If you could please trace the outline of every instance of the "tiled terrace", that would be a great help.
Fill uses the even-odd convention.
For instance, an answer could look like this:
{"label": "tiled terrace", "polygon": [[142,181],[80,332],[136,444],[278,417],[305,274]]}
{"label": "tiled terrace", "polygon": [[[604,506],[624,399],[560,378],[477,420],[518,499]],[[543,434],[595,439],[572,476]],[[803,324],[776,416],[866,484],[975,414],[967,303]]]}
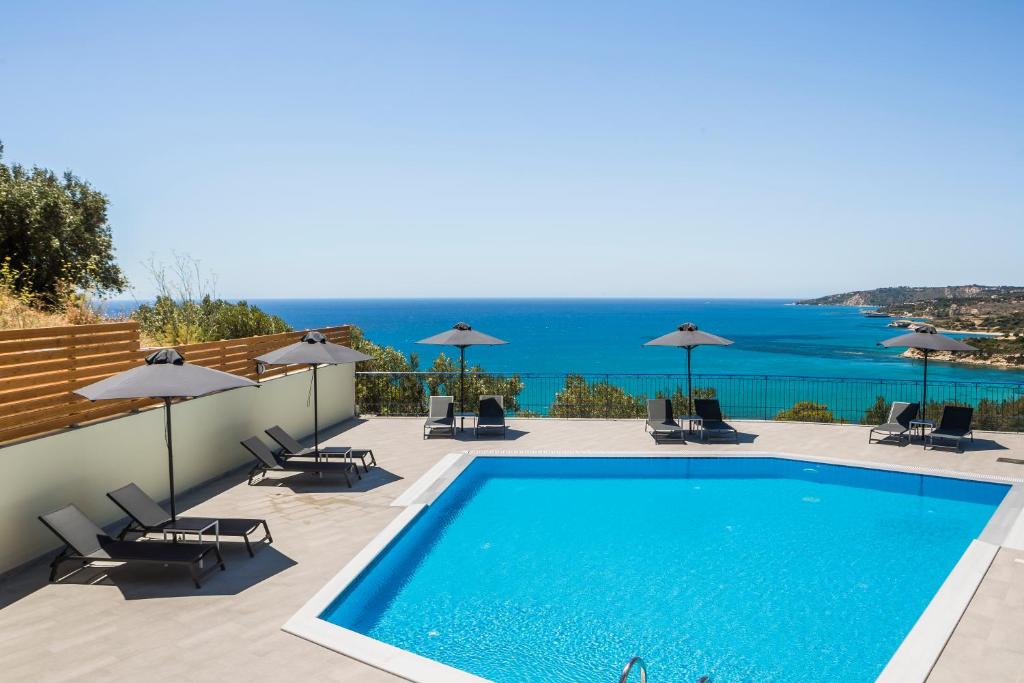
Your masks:
{"label": "tiled terrace", "polygon": [[[872,463],[888,463],[1024,479],[1024,466],[996,461],[999,457],[1024,458],[1024,435],[980,434],[973,450],[963,454],[866,444],[867,431],[862,427],[751,422],[737,424],[752,437],[737,445],[654,445],[637,421],[513,420],[509,440],[474,441],[467,431],[465,438],[421,440],[420,419],[380,418],[354,422],[330,441],[373,448],[380,464],[354,488],[302,477],[274,475],[259,486],[248,487],[241,473],[218,480],[184,497],[182,507],[203,515],[266,517],[276,540],[251,559],[229,543],[227,571],[211,576],[200,591],[193,588],[185,573],[143,570],[82,571],[63,585],[46,585],[46,565],[40,562],[4,578],[0,590],[0,676],[4,681],[189,680],[359,681],[369,683],[399,679],[280,631],[280,626],[401,510],[389,504],[446,453],[465,450],[608,451],[777,451]],[[934,681],[1023,681],[1024,671],[1024,551],[1002,548],[930,677]]]}

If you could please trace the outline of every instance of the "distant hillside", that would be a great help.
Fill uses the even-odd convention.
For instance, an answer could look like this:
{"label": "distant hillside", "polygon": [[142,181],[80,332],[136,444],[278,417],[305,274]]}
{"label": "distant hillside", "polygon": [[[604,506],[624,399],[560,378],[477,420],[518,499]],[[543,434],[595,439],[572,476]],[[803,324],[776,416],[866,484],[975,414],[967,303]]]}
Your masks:
{"label": "distant hillside", "polygon": [[[983,337],[968,339],[980,352],[972,354],[938,354],[933,358],[954,362],[990,365],[1015,368],[1024,366],[1024,287],[965,285],[944,287],[898,287],[843,293],[797,302],[806,305],[830,305],[875,306],[878,312],[894,317],[929,321],[941,329],[953,330],[969,334],[973,332],[998,333],[999,337]],[[905,355],[915,357],[915,351],[908,351]]]}
{"label": "distant hillside", "polygon": [[976,299],[993,297],[998,298],[1013,296],[1024,296],[1024,287],[971,285],[938,287],[890,287],[841,293],[812,299],[797,301],[799,305],[887,306],[939,300]]}

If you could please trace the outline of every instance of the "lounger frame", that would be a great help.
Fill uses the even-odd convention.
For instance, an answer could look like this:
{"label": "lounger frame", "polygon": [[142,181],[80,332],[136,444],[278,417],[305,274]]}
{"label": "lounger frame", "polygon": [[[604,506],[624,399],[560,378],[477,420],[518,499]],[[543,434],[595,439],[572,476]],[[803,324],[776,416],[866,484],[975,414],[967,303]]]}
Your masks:
{"label": "lounger frame", "polygon": [[248,474],[247,480],[250,486],[265,478],[269,471],[282,472],[316,474],[322,478],[324,474],[342,474],[348,486],[352,488],[352,481],[348,474],[352,470],[358,475],[358,470],[352,462],[344,462],[279,460],[259,438],[254,436],[240,442],[257,461]]}
{"label": "lounger frame", "polygon": [[[962,406],[947,406],[943,407],[943,413],[938,426],[925,436],[925,448],[953,448],[959,453],[964,453],[963,442],[968,437],[973,445],[974,438],[972,424],[973,416],[973,408]],[[952,441],[952,446],[936,444],[936,439],[943,441]]]}
{"label": "lounger frame", "polygon": [[[264,430],[265,434],[281,447],[280,457],[285,460],[295,457],[307,457],[316,456],[317,448],[303,446],[293,437],[279,425]],[[326,458],[334,455],[349,458],[358,458],[363,467],[364,472],[369,472],[369,466],[377,466],[372,449],[355,449],[346,447],[328,446],[320,446],[318,453]],[[366,458],[371,459],[368,467]]]}
{"label": "lounger frame", "polygon": [[[57,583],[75,573],[75,570],[58,577],[58,571],[61,564],[72,561],[81,563],[80,570],[97,562],[110,562],[130,565],[139,564],[150,564],[187,566],[196,589],[201,588],[201,579],[218,567],[222,572],[225,568],[223,557],[218,548],[212,544],[181,544],[158,541],[116,541],[105,534],[98,537],[100,549],[105,551],[114,550],[108,557],[98,556],[94,553],[83,554],[55,527],[45,518],[49,515],[41,515],[37,518],[65,544],[50,563],[49,583]],[[164,546],[183,547],[187,545],[195,547],[196,555],[188,560],[160,557],[145,558],[118,556],[117,549],[122,544],[144,544],[149,548]],[[200,571],[204,560],[212,554],[214,561],[210,569],[205,572]],[[74,505],[68,505],[77,511],[82,514]]]}
{"label": "lounger frame", "polygon": [[[429,396],[428,416],[423,426],[423,438],[427,439],[436,435],[455,438],[456,432],[453,396]],[[440,415],[441,411],[436,409],[444,405],[444,415]]]}
{"label": "lounger frame", "polygon": [[870,428],[868,443],[889,443],[894,436],[898,445],[910,444],[912,433],[909,423],[916,418],[920,408],[919,403],[899,402],[892,402],[886,423]]}
{"label": "lounger frame", "polygon": [[719,401],[715,399],[694,399],[694,411],[701,419],[699,432],[702,442],[706,443],[720,436],[737,444],[739,444],[738,431],[724,420],[722,415]]}
{"label": "lounger frame", "polygon": [[[656,444],[672,443],[679,444],[686,444],[685,430],[674,418],[673,406],[670,399],[657,398],[647,400],[647,419],[644,426],[645,432],[649,431]],[[672,434],[678,434],[678,437],[673,437]]]}
{"label": "lounger frame", "polygon": [[[507,438],[507,422],[504,407],[504,400],[502,395],[480,395],[479,400],[478,412],[474,430],[474,438],[479,438],[481,433],[495,432],[500,431],[501,435],[503,439]],[[500,423],[496,422],[481,424],[481,420],[485,417],[483,414],[483,406],[485,402],[495,400],[500,409]],[[497,419],[499,415],[487,415],[487,417]]]}
{"label": "lounger frame", "polygon": [[[124,540],[129,533],[139,533],[145,535],[151,533],[163,533],[167,525],[172,522],[168,514],[165,520],[158,523],[147,523],[140,518],[141,510],[132,508],[120,493],[133,486],[136,490],[136,494],[146,498],[157,509],[166,514],[156,501],[152,500],[142,489],[131,483],[120,489],[106,493],[107,497],[129,517],[129,522],[118,534],[118,540]],[[241,538],[250,557],[254,557],[254,551],[249,535],[262,527],[264,532],[259,544],[268,545],[273,543],[273,538],[265,519],[213,518],[218,520],[218,536]],[[201,518],[190,517],[178,517],[178,523]]]}

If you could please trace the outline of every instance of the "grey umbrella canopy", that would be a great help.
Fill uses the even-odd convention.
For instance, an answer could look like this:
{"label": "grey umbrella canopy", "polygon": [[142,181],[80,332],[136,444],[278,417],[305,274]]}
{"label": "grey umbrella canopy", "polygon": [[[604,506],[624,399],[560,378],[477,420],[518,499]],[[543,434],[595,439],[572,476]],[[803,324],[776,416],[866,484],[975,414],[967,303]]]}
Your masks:
{"label": "grey umbrella canopy", "polygon": [[454,346],[460,349],[460,412],[465,412],[464,401],[465,350],[467,346],[481,345],[502,345],[508,342],[475,330],[465,322],[459,322],[449,330],[421,340],[416,343],[423,344]]}
{"label": "grey umbrella canopy", "polygon": [[934,325],[920,324],[915,327],[914,331],[880,342],[882,347],[911,348],[922,351],[924,359],[922,398],[921,410],[923,415],[927,408],[927,386],[929,353],[937,351],[956,352],[970,352],[977,351],[977,349],[959,340],[938,333]]}
{"label": "grey umbrella canopy", "polygon": [[676,330],[645,343],[644,346],[663,346],[684,348],[687,352],[687,377],[688,407],[689,413],[693,414],[691,356],[693,348],[704,345],[715,346],[725,346],[733,344],[733,341],[707,332],[701,331],[695,323],[687,322],[678,326]]}
{"label": "grey umbrella canopy", "polygon": [[329,342],[323,334],[317,331],[307,331],[299,341],[259,356],[255,360],[269,365],[307,364],[311,366],[313,373],[314,435],[315,442],[314,451],[319,457],[318,408],[318,381],[317,370],[319,365],[332,365],[352,363],[373,359],[368,355],[347,347]]}
{"label": "grey umbrella canopy", "polygon": [[113,399],[156,398],[163,399],[166,425],[165,437],[167,446],[171,517],[176,520],[171,415],[171,399],[202,396],[227,390],[258,385],[250,379],[216,370],[186,363],[181,355],[174,349],[162,349],[147,356],[143,365],[110,377],[74,391],[78,394],[92,401]]}

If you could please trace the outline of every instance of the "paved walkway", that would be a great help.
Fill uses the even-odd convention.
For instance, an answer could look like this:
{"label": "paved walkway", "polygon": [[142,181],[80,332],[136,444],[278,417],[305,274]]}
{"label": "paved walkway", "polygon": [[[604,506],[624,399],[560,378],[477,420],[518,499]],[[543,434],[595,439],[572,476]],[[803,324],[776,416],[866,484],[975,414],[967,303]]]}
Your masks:
{"label": "paved walkway", "polygon": [[[44,562],[5,577],[0,585],[0,675],[3,681],[205,681],[246,679],[250,681],[397,681],[394,677],[280,631],[280,626],[401,510],[388,505],[445,453],[474,449],[698,452],[704,450],[774,451],[1024,478],[1024,466],[998,461],[999,456],[1024,459],[1024,435],[981,435],[973,451],[961,454],[867,444],[864,427],[751,422],[738,424],[752,436],[737,446],[655,446],[637,421],[514,420],[509,440],[474,441],[470,438],[421,440],[419,419],[381,418],[355,422],[331,442],[373,447],[381,465],[351,490],[341,484],[277,475],[258,486],[247,487],[241,474],[215,481],[182,499],[190,514],[266,517],[276,540],[251,559],[235,547],[227,551],[228,570],[211,577],[201,590],[195,590],[183,571],[180,576],[156,569],[83,570],[63,585],[47,585]],[[933,681],[1024,681],[1024,552],[1001,550],[933,672]]]}

